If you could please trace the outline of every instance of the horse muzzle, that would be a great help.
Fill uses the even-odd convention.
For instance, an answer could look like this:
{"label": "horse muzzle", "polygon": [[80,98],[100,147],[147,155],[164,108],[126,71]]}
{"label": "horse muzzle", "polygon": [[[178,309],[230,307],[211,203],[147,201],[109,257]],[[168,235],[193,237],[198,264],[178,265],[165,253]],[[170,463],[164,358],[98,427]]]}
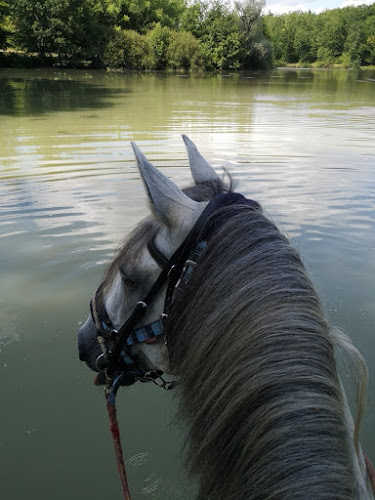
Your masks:
{"label": "horse muzzle", "polygon": [[96,372],[101,371],[97,364],[97,360],[101,357],[102,351],[100,346],[97,340],[97,333],[95,325],[90,316],[83,326],[79,329],[78,336],[78,345],[79,359],[85,362],[90,369]]}
{"label": "horse muzzle", "polygon": [[[79,359],[84,362],[93,372],[99,372],[95,382],[96,385],[105,385],[107,382],[105,371],[108,367],[108,362],[104,356],[100,345],[98,342],[97,329],[90,315],[85,324],[79,329],[78,336],[78,345]],[[138,380],[131,371],[127,370],[125,363],[121,368],[122,375],[121,385],[132,385]]]}

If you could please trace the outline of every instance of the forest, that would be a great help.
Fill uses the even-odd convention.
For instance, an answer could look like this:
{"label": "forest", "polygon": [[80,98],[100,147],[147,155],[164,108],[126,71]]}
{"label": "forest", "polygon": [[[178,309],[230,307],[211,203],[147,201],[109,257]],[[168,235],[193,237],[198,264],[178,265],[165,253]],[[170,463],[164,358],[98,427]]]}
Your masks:
{"label": "forest", "polygon": [[265,0],[244,0],[232,2],[220,0],[0,0],[0,67],[27,67],[48,66],[78,68],[103,68],[133,70],[170,70],[174,71],[203,70],[245,70],[287,65],[325,67],[355,67],[375,65],[375,4],[327,10],[319,14],[299,11],[281,15],[266,14]]}

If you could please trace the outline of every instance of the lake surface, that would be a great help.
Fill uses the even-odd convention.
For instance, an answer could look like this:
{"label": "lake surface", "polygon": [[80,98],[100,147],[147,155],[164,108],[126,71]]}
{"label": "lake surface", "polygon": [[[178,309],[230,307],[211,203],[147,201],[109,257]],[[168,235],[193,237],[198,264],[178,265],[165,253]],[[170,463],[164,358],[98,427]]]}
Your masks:
{"label": "lake surface", "polygon": [[[130,144],[133,139],[160,169],[182,187],[190,182],[185,150],[180,135],[186,133],[215,167],[226,166],[237,180],[239,191],[258,200],[301,252],[333,324],[342,326],[359,346],[369,364],[371,381],[370,402],[361,439],[368,454],[375,460],[374,406],[375,334],[375,72],[290,70],[222,75],[128,75],[99,72],[0,70],[0,382],[1,386],[0,441],[0,479],[2,500],[121,499],[121,490],[117,476],[102,390],[93,386],[94,375],[77,359],[76,332],[88,313],[88,303],[117,244],[147,212],[141,184]],[[185,476],[181,451],[184,432],[173,421],[175,406],[173,395],[146,384],[137,384],[119,395],[119,412],[132,499],[189,500],[194,498],[194,485]]]}

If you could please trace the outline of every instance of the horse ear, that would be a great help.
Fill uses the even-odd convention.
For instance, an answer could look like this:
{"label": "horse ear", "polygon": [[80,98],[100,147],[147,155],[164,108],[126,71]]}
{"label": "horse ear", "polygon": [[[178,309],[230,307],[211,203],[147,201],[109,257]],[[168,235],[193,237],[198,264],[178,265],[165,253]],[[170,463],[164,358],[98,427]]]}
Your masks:
{"label": "horse ear", "polygon": [[132,145],[136,158],[138,167],[145,187],[147,192],[151,208],[157,218],[163,223],[169,227],[175,227],[183,225],[190,220],[189,216],[193,216],[199,209],[199,203],[193,200],[183,193],[180,188],[163,174],[150,162],[146,158],[133,141]]}
{"label": "horse ear", "polygon": [[218,175],[215,171],[199,152],[195,145],[186,135],[181,135],[185,143],[189,159],[189,162],[193,178],[196,184],[206,183],[204,182],[220,181],[220,177]]}

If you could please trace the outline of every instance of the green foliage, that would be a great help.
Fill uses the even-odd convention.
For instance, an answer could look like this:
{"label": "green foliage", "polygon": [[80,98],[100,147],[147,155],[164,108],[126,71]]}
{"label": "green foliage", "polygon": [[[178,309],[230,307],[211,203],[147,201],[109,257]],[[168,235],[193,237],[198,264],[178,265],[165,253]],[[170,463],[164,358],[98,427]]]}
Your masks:
{"label": "green foliage", "polygon": [[243,53],[242,62],[242,67],[247,69],[263,67],[265,68],[271,66],[272,60],[272,47],[265,34],[265,27],[261,15],[265,4],[265,0],[245,0],[241,2],[235,1],[235,8],[239,22],[239,30],[242,36],[242,49]]}
{"label": "green foliage", "polygon": [[191,33],[183,31],[173,32],[167,51],[168,66],[172,69],[190,69],[188,68],[198,69],[201,65],[201,54],[199,42]]}
{"label": "green foliage", "polygon": [[[161,22],[156,22],[153,28],[146,33],[149,51],[146,55],[146,47],[142,41],[134,35],[131,43],[129,39],[130,30],[122,31],[117,30],[106,48],[106,63],[113,67],[134,68],[161,69],[216,69],[220,70],[231,69],[238,69],[242,67],[266,67],[270,64],[271,46],[264,36],[263,25],[260,17],[263,6],[262,0],[246,0],[243,11],[243,21],[241,22],[238,12],[242,4],[237,3],[236,11],[231,10],[228,4],[221,0],[214,0],[210,2],[197,2],[186,7],[182,16],[180,31],[172,30],[168,25]],[[107,13],[119,17],[119,5],[125,6],[124,0],[118,0],[116,5],[112,2],[107,4]],[[143,26],[136,22],[132,16],[125,19],[125,24],[131,21],[138,25],[138,30],[142,32],[145,26],[150,26],[153,22],[150,16]],[[138,46],[138,58],[126,56],[134,52],[133,46]],[[131,3],[127,2],[128,13],[131,7]],[[142,11],[144,3],[137,4]],[[246,20],[246,29],[242,26]],[[145,53],[143,57],[139,56],[141,52]]]}
{"label": "green foliage", "polygon": [[205,65],[208,69],[238,69],[241,64],[241,35],[237,28],[237,19],[232,13],[231,14],[214,16],[206,20],[202,28],[201,45],[202,54]]}
{"label": "green foliage", "polygon": [[265,30],[272,43],[273,49],[273,54],[275,59],[284,61],[285,63],[312,62],[316,59],[317,52],[316,31],[314,24],[315,15],[310,12],[294,12],[281,16],[268,16],[264,19],[265,25]]}
{"label": "green foliage", "polygon": [[202,10],[201,5],[198,1],[186,7],[183,12],[180,21],[181,25],[180,26],[181,30],[192,33],[195,37],[199,36],[200,24],[202,20]]}
{"label": "green foliage", "polygon": [[375,8],[374,10],[374,14],[364,19],[359,19],[348,27],[348,34],[345,41],[344,50],[348,55],[352,61],[358,61],[358,64],[365,64],[372,65],[375,61],[375,15]]}
{"label": "green foliage", "polygon": [[278,62],[287,63],[296,63],[300,64],[317,62],[322,66],[329,66],[335,64],[340,64],[345,67],[357,67],[361,64],[368,65],[373,64],[375,54],[372,42],[375,35],[375,4],[340,9],[328,10],[318,15],[312,13],[294,12],[278,16],[269,15],[264,18],[265,26],[265,31],[272,44],[274,57]]}
{"label": "green foliage", "polygon": [[166,26],[172,28],[178,28],[181,17],[185,9],[185,0],[105,0],[107,5],[106,10],[112,17],[113,24],[119,26],[124,29],[130,29],[135,30],[141,33],[145,33],[155,27],[158,23],[162,26]]}
{"label": "green foliage", "polygon": [[135,70],[146,69],[188,69],[192,67],[196,69],[200,68],[200,48],[198,40],[190,33],[181,31],[177,32],[168,28],[157,25],[154,29],[146,35],[142,35],[132,30],[122,30],[118,27],[115,31],[105,50],[105,65],[111,68],[119,68]]}
{"label": "green foliage", "polygon": [[12,17],[15,27],[15,39],[19,46],[23,48],[28,52],[36,52],[42,55],[49,54],[56,54],[60,63],[64,65],[90,65],[102,59],[102,53],[109,30],[105,23],[105,17],[100,0],[14,0],[12,7]]}
{"label": "green foliage", "polygon": [[7,42],[7,39],[10,33],[8,17],[10,10],[9,4],[8,0],[0,0],[0,49],[2,49],[6,46]]}
{"label": "green foliage", "polygon": [[[200,3],[200,10],[195,12],[196,18],[200,23],[194,28],[196,36],[200,39],[202,57],[205,68],[224,70],[268,66],[270,45],[265,38],[261,18],[261,12],[264,5],[263,0],[243,0],[243,2],[236,2],[234,11],[228,4],[219,0],[215,0],[209,4],[205,3]],[[267,62],[262,61],[265,55]]]}
{"label": "green foliage", "polygon": [[172,40],[172,33],[170,29],[165,26],[161,26],[160,23],[157,23],[154,29],[150,31],[147,35],[147,39],[150,46],[152,50],[152,68],[158,70],[162,69],[166,69],[168,65],[168,53],[170,44]]}
{"label": "green foliage", "polygon": [[340,16],[333,15],[334,11],[327,11],[322,14],[320,19],[321,27],[318,37],[318,50],[317,57],[322,60],[334,62],[338,57],[340,57],[343,51],[346,33],[344,19]]}
{"label": "green foliage", "polygon": [[112,68],[137,69],[148,69],[151,55],[151,49],[145,36],[142,35],[133,30],[122,30],[118,27],[114,33],[105,50],[104,57],[105,66]]}
{"label": "green foliage", "polygon": [[[118,0],[0,0],[0,49],[10,47],[32,54],[32,64],[54,61],[56,65],[82,67],[88,66],[133,69],[204,69],[213,70],[267,68],[275,61],[280,64],[311,65],[327,65],[340,64],[347,68],[375,64],[375,4],[329,10],[317,15],[310,12],[293,12],[279,16],[262,14],[266,0]],[[14,64],[22,64],[22,57],[11,57],[9,51],[1,57],[0,65],[14,60]]]}

